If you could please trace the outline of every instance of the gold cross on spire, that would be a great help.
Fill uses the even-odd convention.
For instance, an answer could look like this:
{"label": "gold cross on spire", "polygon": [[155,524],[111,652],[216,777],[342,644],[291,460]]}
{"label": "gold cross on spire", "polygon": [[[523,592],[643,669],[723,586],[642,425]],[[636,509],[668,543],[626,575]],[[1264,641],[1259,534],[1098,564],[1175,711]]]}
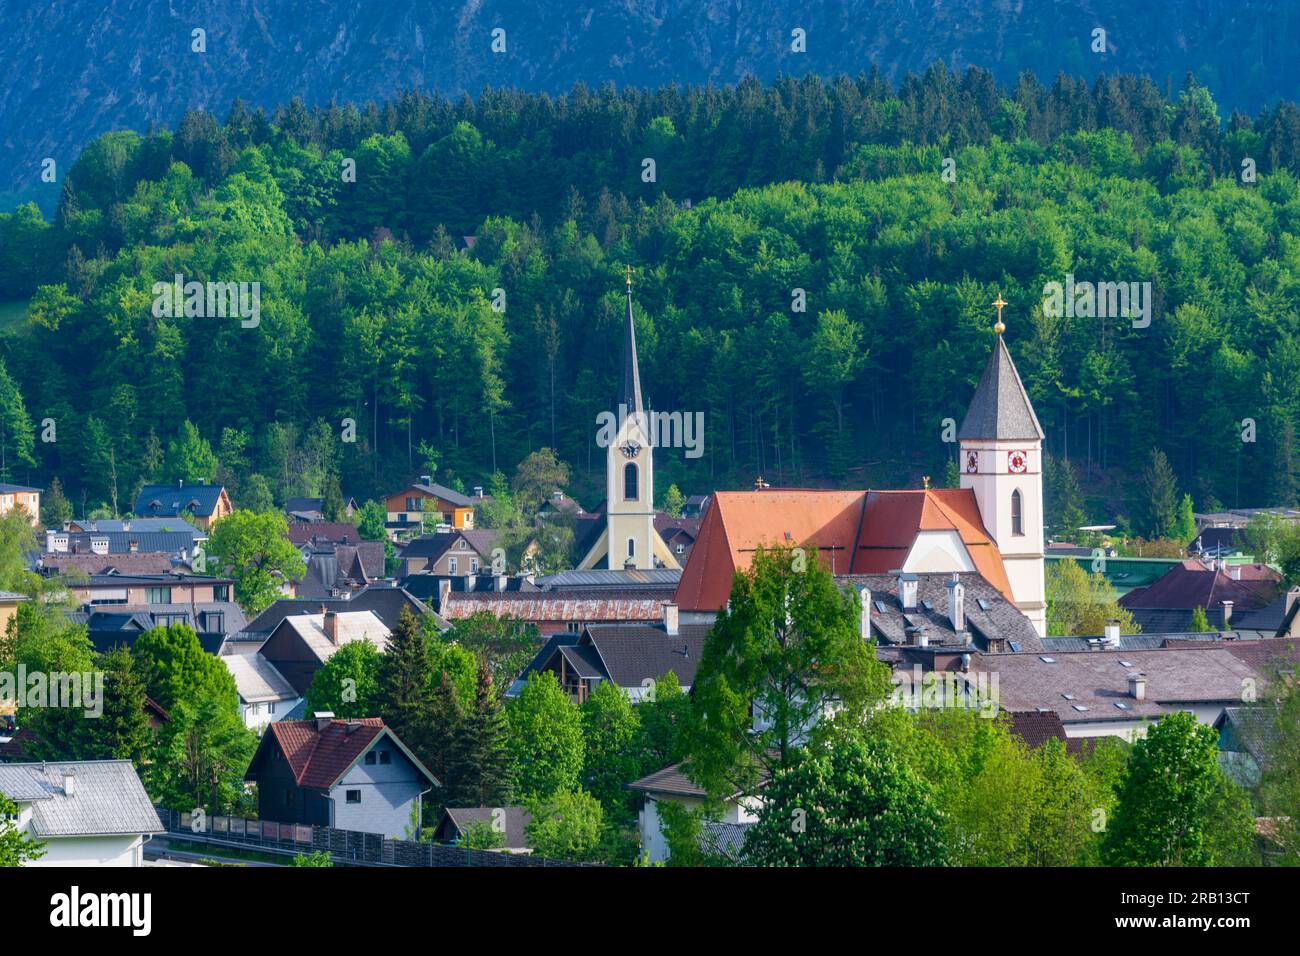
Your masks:
{"label": "gold cross on spire", "polygon": [[629,290],[631,289],[631,277],[632,273],[631,266],[627,264],[626,269],[626,283]]}
{"label": "gold cross on spire", "polygon": [[997,321],[994,327],[995,332],[1000,335],[1005,331],[1005,326],[1002,320],[1002,310],[1008,303],[1004,300],[999,292],[998,298],[992,304],[997,309],[998,313]]}

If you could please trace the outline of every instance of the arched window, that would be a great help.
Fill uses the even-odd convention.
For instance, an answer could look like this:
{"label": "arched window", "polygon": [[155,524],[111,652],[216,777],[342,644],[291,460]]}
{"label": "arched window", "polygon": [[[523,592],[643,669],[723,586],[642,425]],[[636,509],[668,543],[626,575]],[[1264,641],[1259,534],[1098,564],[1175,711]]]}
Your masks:
{"label": "arched window", "polygon": [[1023,504],[1021,492],[1017,489],[1012,492],[1011,503],[1011,518],[1012,534],[1018,536],[1024,534],[1023,525]]}
{"label": "arched window", "polygon": [[638,470],[635,464],[630,463],[625,466],[624,473],[624,500],[637,500],[639,496],[638,493]]}
{"label": "arched window", "polygon": [[627,554],[628,558],[635,558],[635,538],[628,538],[627,545]]}

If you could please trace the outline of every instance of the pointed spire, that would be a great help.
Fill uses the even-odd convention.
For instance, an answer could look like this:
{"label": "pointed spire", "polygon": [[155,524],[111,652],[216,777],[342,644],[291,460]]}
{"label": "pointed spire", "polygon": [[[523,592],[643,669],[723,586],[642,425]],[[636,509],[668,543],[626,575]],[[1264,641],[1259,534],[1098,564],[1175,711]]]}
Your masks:
{"label": "pointed spire", "polygon": [[1044,434],[1001,334],[999,334],[995,346],[980,380],[958,434],[959,439],[1043,440]]}
{"label": "pointed spire", "polygon": [[622,387],[619,398],[620,403],[626,406],[629,413],[643,411],[632,302],[631,265],[627,269],[626,313],[624,334],[623,373]]}

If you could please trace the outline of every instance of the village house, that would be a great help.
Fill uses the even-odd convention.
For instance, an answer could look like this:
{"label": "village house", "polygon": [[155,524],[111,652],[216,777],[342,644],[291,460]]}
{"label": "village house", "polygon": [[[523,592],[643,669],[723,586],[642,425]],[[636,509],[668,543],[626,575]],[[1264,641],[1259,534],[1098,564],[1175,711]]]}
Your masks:
{"label": "village house", "polygon": [[107,760],[0,764],[0,792],[18,804],[17,829],[44,843],[45,854],[25,865],[40,867],[137,867],[143,864],[144,842],[165,830],[130,760]]}
{"label": "village house", "polygon": [[17,508],[21,508],[29,517],[33,526],[40,528],[40,500],[43,489],[7,483],[0,483],[0,515],[4,515]]}
{"label": "village house", "polygon": [[[651,864],[666,861],[670,855],[659,807],[662,802],[672,802],[693,810],[698,810],[706,804],[707,792],[688,778],[679,764],[674,764],[627,785],[628,789],[641,797],[638,815],[638,830],[641,850]],[[746,796],[738,792],[730,795],[723,800],[716,822],[738,828],[727,842],[734,842],[735,837],[743,834],[744,828],[758,821],[757,812],[761,805],[761,797]]]}
{"label": "village house", "polygon": [[1130,613],[1143,632],[1184,631],[1189,629],[1196,608],[1204,610],[1211,626],[1222,629],[1240,626],[1242,612],[1258,611],[1278,600],[1281,589],[1281,574],[1264,564],[1227,564],[1217,559],[1208,560],[1188,559],[1175,565],[1153,583],[1133,589],[1121,596],[1118,604]]}
{"label": "village house", "polygon": [[86,605],[77,610],[68,612],[67,617],[74,624],[86,626],[89,639],[97,651],[104,652],[116,646],[132,647],[139,636],[157,627],[184,625],[194,630],[201,646],[208,653],[217,654],[227,639],[245,626],[245,617],[237,602],[227,600],[199,603],[165,603],[146,605]]}
{"label": "village house", "polygon": [[177,518],[187,514],[192,516],[196,524],[205,531],[210,531],[214,523],[229,514],[234,510],[224,487],[202,480],[198,483],[186,483],[182,478],[173,485],[145,485],[136,500],[133,511],[138,518]]}
{"label": "village house", "polygon": [[259,732],[270,724],[290,716],[302,701],[302,697],[276,669],[267,658],[250,650],[245,653],[222,653],[220,659],[230,672],[238,692],[241,718],[249,729]]}
{"label": "village house", "polygon": [[[390,632],[396,627],[402,611],[407,610],[418,618],[433,614],[431,607],[401,587],[382,584],[373,584],[361,591],[336,598],[308,599],[282,598],[275,601],[248,623],[242,631],[232,638],[242,643],[263,644],[286,617],[315,614],[330,610],[339,612],[354,611],[367,611],[373,613]],[[441,630],[446,630],[446,622],[434,614],[434,624]]]}
{"label": "village house", "polygon": [[361,539],[354,525],[342,523],[295,523],[288,526],[288,537],[302,555],[306,568],[304,579],[293,584],[293,596],[299,598],[341,597],[360,591],[372,583],[385,578],[385,553],[383,541],[369,541]]}
{"label": "village house", "polygon": [[443,576],[468,576],[490,571],[493,567],[493,553],[499,534],[493,530],[474,530],[470,529],[435,533],[414,538],[398,550],[399,577],[417,574],[429,574]]}
{"label": "village house", "polygon": [[434,831],[433,840],[443,843],[457,844],[463,841],[470,828],[476,824],[487,824],[501,834],[502,841],[501,851],[517,853],[532,853],[526,842],[525,831],[532,818],[526,807],[502,807],[445,808]]}
{"label": "village house", "polygon": [[409,831],[419,832],[420,796],[442,785],[380,718],[341,720],[328,713],[317,713],[312,720],[284,720],[268,725],[244,778],[257,785],[259,816],[262,820],[318,826],[380,834],[390,839],[405,839]]}
{"label": "village house", "polygon": [[371,611],[339,611],[327,609],[321,613],[288,615],[284,617],[257,651],[283,677],[299,696],[305,696],[314,675],[327,660],[343,646],[354,641],[369,640],[380,652],[386,648],[391,631]]}
{"label": "village house", "polygon": [[598,684],[611,681],[627,694],[634,704],[652,695],[655,683],[671,671],[684,691],[690,692],[710,627],[706,625],[679,625],[677,606],[663,602],[661,622],[654,623],[586,624],[580,634],[564,633],[553,635],[507,692],[507,696],[517,695],[532,673],[553,673],[561,686],[578,705],[587,699]]}
{"label": "village house", "polygon": [[474,526],[474,502],[467,496],[447,487],[433,482],[430,476],[421,476],[421,480],[386,496],[387,527],[396,535],[422,534],[426,528],[446,525],[455,530],[472,530]]}
{"label": "village house", "polygon": [[[285,512],[291,523],[320,523],[325,521],[324,509],[324,499],[320,497],[291,497],[285,501]],[[348,497],[344,501],[344,515],[350,519],[358,509],[356,499]]]}
{"label": "village house", "polygon": [[91,575],[87,581],[69,583],[68,589],[74,603],[94,606],[117,605],[136,607],[176,604],[199,605],[231,601],[233,579],[190,574],[172,571],[158,574],[128,574],[108,573]]}

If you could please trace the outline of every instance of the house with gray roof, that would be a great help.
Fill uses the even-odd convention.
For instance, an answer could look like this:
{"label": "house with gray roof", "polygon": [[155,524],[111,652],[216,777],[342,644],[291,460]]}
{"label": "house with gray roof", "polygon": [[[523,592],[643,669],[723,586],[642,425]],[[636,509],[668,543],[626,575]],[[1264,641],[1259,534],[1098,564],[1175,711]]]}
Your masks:
{"label": "house with gray roof", "polygon": [[17,828],[44,844],[45,854],[26,865],[82,867],[95,866],[131,867],[143,865],[143,846],[148,839],[165,830],[130,760],[109,760],[0,764],[0,792],[18,804]]}
{"label": "house with gray roof", "polygon": [[220,658],[232,675],[239,695],[241,717],[249,729],[259,731],[271,723],[287,718],[296,710],[303,696],[285,679],[268,659],[255,652],[221,654]]}
{"label": "house with gray roof", "polygon": [[579,704],[587,699],[598,684],[611,681],[637,703],[651,693],[655,682],[672,672],[683,689],[688,692],[693,683],[710,625],[679,623],[676,605],[664,602],[664,619],[657,623],[588,624],[569,641],[559,634],[549,641],[507,691],[507,696],[517,695],[533,673],[552,672],[564,690]]}

